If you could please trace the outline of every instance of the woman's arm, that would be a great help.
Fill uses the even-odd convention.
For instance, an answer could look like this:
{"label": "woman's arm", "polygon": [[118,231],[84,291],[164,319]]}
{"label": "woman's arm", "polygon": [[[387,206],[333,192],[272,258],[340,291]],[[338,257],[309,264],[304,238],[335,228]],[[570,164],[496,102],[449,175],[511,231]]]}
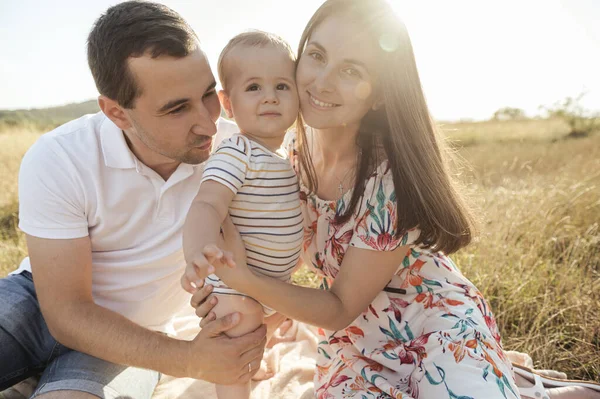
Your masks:
{"label": "woman's arm", "polygon": [[349,247],[337,276],[329,291],[297,286],[265,276],[252,273],[244,262],[244,257],[239,255],[241,239],[232,224],[226,222],[225,227],[226,240],[236,259],[236,269],[218,269],[217,274],[228,286],[246,294],[290,318],[330,330],[339,330],[346,327],[364,311],[389,282],[409,250],[408,244],[391,251],[378,251]]}

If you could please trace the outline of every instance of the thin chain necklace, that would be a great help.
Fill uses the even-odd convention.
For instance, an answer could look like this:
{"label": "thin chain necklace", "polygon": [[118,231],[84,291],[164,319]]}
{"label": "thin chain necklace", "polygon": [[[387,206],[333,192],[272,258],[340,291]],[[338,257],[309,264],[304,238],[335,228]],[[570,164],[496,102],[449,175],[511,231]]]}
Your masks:
{"label": "thin chain necklace", "polygon": [[338,199],[342,198],[344,194],[345,190],[344,189],[344,183],[345,181],[348,177],[350,173],[354,171],[355,168],[350,168],[340,180],[335,174],[334,176],[338,181]]}

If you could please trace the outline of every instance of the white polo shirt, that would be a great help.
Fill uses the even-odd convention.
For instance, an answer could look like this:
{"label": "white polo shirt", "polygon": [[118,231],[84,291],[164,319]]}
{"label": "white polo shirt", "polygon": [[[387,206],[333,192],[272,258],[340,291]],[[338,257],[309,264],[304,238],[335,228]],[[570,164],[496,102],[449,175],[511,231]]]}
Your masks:
{"label": "white polo shirt", "polygon": [[[182,289],[179,282],[185,266],[182,248],[182,230],[188,209],[198,190],[202,173],[202,165],[181,164],[167,181],[137,159],[130,150],[120,129],[101,112],[74,120],[41,137],[27,152],[22,162],[19,177],[20,229],[29,235],[51,239],[72,239],[89,236],[91,240],[93,269],[92,278],[92,294],[97,304],[121,314],[140,325],[154,330],[173,333],[171,326],[173,315],[189,304],[190,295]],[[236,131],[234,123],[219,119],[218,130]],[[29,258],[25,258],[17,272],[30,269]]]}

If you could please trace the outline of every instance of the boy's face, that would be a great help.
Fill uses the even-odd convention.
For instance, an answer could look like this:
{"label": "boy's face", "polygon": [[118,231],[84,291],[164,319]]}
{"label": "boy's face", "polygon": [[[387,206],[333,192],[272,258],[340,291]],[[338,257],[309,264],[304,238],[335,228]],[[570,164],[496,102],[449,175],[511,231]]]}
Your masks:
{"label": "boy's face", "polygon": [[295,121],[298,113],[299,101],[295,83],[295,65],[288,55],[276,48],[239,47],[232,50],[225,61],[224,67],[227,78],[228,91],[222,97],[224,107],[230,117],[234,118],[241,132],[250,134],[262,138],[283,137],[286,131]]}

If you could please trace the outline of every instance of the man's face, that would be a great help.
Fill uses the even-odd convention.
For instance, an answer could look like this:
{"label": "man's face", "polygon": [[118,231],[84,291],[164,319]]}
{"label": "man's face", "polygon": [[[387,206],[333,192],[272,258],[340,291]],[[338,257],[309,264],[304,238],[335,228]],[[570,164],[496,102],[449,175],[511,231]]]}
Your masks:
{"label": "man's face", "polygon": [[211,149],[212,139],[216,132],[216,122],[220,114],[220,105],[215,89],[215,80],[206,57],[202,51],[198,49],[185,57],[179,58],[164,56],[153,58],[148,55],[129,59],[129,67],[141,92],[140,96],[135,99],[134,108],[125,110],[133,127],[127,130],[127,135],[134,135],[141,143],[141,148],[134,148],[140,155],[152,158],[166,158],[165,161],[171,160],[191,164],[199,164],[207,159]]}

